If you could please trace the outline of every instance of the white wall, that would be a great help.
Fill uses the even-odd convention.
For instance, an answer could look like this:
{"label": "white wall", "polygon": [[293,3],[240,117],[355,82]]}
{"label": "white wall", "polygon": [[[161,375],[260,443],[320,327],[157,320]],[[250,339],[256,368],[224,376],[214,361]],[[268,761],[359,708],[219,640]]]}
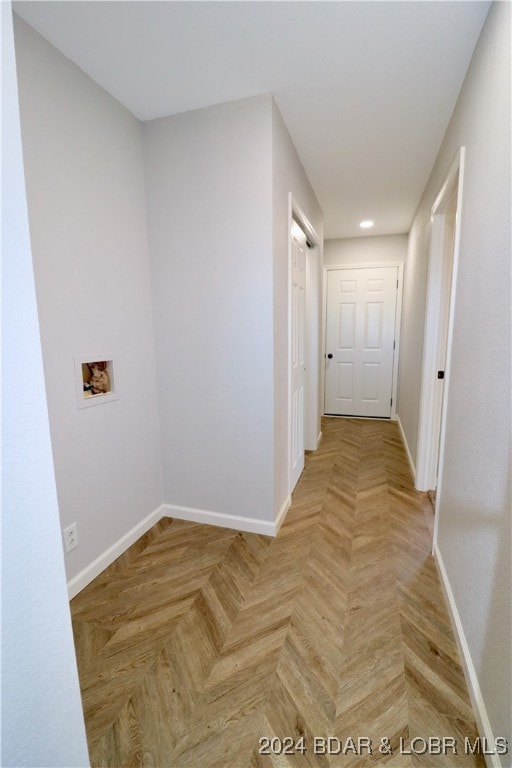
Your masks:
{"label": "white wall", "polygon": [[[276,472],[275,485],[275,509],[278,514],[287,500],[289,492],[288,413],[289,384],[288,379],[288,330],[289,256],[288,252],[289,224],[289,193],[291,192],[296,203],[307,218],[318,236],[319,246],[316,250],[316,264],[309,265],[317,274],[316,304],[321,307],[322,271],[323,215],[277,106],[272,102],[273,204],[274,292],[273,300],[274,312],[274,388]],[[312,430],[316,438],[320,431],[321,402],[318,369],[320,348],[320,327],[315,338],[311,340],[312,355],[318,352],[314,373],[306,382],[317,404],[315,423]],[[307,300],[314,304],[315,298]]]}
{"label": "white wall", "polygon": [[[417,377],[410,374],[421,362],[430,209],[460,145],[466,145],[466,155],[459,265],[447,412],[446,437],[438,518],[438,549],[468,649],[467,662],[474,674],[473,687],[480,698],[480,717],[488,716],[493,736],[511,736],[510,649],[511,645],[510,574],[510,449],[511,412],[510,211],[510,3],[493,3],[411,231],[407,267],[406,300],[404,304],[400,415],[411,450],[417,433],[419,390]],[[510,764],[510,755],[503,758],[503,766]]]}
{"label": "white wall", "polygon": [[[79,547],[66,556],[71,593],[77,592],[164,511],[178,516],[215,515],[259,521],[268,532],[288,499],[288,195],[290,190],[316,230],[320,243],[312,269],[321,274],[322,215],[293,145],[270,94],[141,124],[111,97],[16,16],[15,25],[26,180],[35,273],[61,525],[78,524]],[[84,409],[77,409],[73,358],[86,352],[91,357],[113,355],[119,400]],[[320,395],[316,366],[311,365],[310,389],[319,404],[312,432],[320,432]],[[311,342],[312,355],[319,355],[319,332]]]}
{"label": "white wall", "polygon": [[29,235],[23,170],[10,2],[1,3],[2,24],[2,423],[2,723],[1,765],[6,766],[62,766],[73,767],[89,765],[69,611],[47,411]]}
{"label": "white wall", "polygon": [[[23,146],[31,238],[58,497],[62,527],[78,522],[79,547],[66,556],[68,578],[74,577],[161,504],[162,497],[148,252],[145,213],[141,126],[133,116],[19,18],[14,17]],[[95,407],[77,410],[73,359],[76,354],[113,353],[120,400]]]}
{"label": "white wall", "polygon": [[408,236],[403,234],[383,236],[366,236],[354,238],[326,240],[324,244],[324,267],[339,266],[357,264],[376,264],[390,262],[404,262],[407,251]]}
{"label": "white wall", "polygon": [[407,255],[405,265],[400,348],[398,414],[407,442],[408,451],[414,467],[416,467],[419,412],[426,305],[426,293],[428,270],[428,257],[430,226],[430,208],[426,204],[417,210],[409,235]]}
{"label": "white wall", "polygon": [[274,520],[273,476],[274,472],[273,419],[273,313],[271,96],[261,96],[155,120],[144,125],[148,227],[151,257],[165,502],[176,507],[267,521]]}

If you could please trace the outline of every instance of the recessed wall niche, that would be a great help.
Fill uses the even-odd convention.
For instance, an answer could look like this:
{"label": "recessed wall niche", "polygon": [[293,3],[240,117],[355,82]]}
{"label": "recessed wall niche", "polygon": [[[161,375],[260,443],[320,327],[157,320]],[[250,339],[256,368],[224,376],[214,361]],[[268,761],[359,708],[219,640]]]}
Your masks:
{"label": "recessed wall niche", "polygon": [[75,357],[75,373],[77,404],[77,408],[84,408],[117,400],[119,397],[114,368],[114,360],[113,355],[99,354],[81,355]]}

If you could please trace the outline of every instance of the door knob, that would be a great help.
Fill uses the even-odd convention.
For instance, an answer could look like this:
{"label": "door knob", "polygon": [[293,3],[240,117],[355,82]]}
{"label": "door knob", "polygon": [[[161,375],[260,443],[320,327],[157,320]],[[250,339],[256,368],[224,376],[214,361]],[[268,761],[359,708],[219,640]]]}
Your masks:
{"label": "door knob", "polygon": [[327,355],[328,359],[332,359],[333,358],[333,354],[331,353],[330,353]]}

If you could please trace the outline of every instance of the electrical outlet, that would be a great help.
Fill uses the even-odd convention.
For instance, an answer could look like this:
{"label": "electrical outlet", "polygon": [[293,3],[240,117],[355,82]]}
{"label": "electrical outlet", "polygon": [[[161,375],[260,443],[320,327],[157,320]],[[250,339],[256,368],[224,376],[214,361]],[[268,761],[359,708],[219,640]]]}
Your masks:
{"label": "electrical outlet", "polygon": [[77,524],[76,522],[63,529],[63,536],[64,542],[65,552],[68,553],[78,546],[78,539]]}

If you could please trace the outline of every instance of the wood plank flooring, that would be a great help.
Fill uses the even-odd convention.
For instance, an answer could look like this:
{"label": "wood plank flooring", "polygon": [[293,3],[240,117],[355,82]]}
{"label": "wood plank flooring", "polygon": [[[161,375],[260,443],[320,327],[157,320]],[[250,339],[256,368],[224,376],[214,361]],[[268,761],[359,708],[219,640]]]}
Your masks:
{"label": "wood plank flooring", "polygon": [[[391,422],[325,418],[320,449],[306,457],[306,466],[293,497],[293,503],[276,539],[164,518],[71,602],[74,633],[91,762],[93,766],[151,766],[157,768],[251,768],[319,766],[346,768],[384,765],[393,768],[485,766],[482,756],[465,754],[465,738],[476,741],[476,726],[435,566],[431,554],[432,509],[427,495],[415,493],[396,423]],[[431,737],[451,737],[439,754],[423,745]],[[293,754],[276,754],[290,748]]]}

